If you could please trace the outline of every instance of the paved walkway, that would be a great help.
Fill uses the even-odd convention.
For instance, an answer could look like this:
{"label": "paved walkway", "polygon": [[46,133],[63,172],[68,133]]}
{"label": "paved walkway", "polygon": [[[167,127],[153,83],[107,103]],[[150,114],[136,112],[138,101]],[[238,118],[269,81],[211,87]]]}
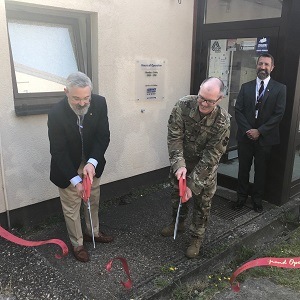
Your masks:
{"label": "paved walkway", "polygon": [[[179,235],[175,242],[172,238],[163,238],[159,233],[162,227],[170,221],[170,187],[166,185],[158,185],[137,195],[121,199],[100,210],[100,229],[114,236],[116,240],[110,244],[97,244],[96,249],[92,249],[92,242],[86,245],[91,257],[91,261],[87,263],[81,263],[75,260],[71,253],[59,261],[54,256],[60,249],[54,245],[47,245],[34,248],[26,248],[12,244],[0,238],[0,291],[11,291],[10,297],[2,294],[2,298],[11,300],[20,299],[36,300],[49,299],[73,300],[86,299],[121,299],[171,299],[169,295],[179,281],[186,282],[209,273],[210,269],[233,254],[231,247],[237,247],[237,243],[251,241],[252,236],[266,226],[268,222],[279,217],[284,211],[266,203],[264,213],[260,214],[253,212],[249,206],[238,212],[233,212],[230,208],[230,200],[234,200],[234,193],[219,189],[213,201],[212,213],[202,251],[201,257],[190,261],[184,255],[189,239],[188,233]],[[300,294],[293,293],[296,298],[292,298],[293,292],[262,279],[258,281],[246,281],[241,287],[241,293],[235,294],[228,289],[216,296],[215,300],[228,299],[300,299]],[[44,240],[54,238],[62,239],[70,247],[64,222],[60,221],[43,229],[21,236],[29,240]],[[116,260],[110,273],[105,270],[106,264],[112,259],[120,256],[126,258],[129,265],[133,282],[133,288],[128,291],[120,284],[120,280],[127,280],[120,263]],[[286,297],[276,298],[280,296],[280,292],[272,293],[276,288],[284,292]],[[222,251],[227,244],[227,251]],[[271,234],[264,230],[270,238]]]}

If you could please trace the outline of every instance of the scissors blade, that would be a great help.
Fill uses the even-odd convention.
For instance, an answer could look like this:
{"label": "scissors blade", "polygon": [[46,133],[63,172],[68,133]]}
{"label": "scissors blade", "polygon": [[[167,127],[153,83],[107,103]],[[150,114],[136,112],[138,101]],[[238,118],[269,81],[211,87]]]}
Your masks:
{"label": "scissors blade", "polygon": [[175,241],[177,233],[177,232],[179,220],[180,211],[182,204],[181,198],[180,196],[180,201],[177,212],[176,220],[174,228],[174,233],[173,237]]}
{"label": "scissors blade", "polygon": [[87,205],[88,211],[89,213],[90,225],[92,233],[93,245],[95,250],[95,238],[93,225],[92,221],[91,212],[90,200],[88,198]]}

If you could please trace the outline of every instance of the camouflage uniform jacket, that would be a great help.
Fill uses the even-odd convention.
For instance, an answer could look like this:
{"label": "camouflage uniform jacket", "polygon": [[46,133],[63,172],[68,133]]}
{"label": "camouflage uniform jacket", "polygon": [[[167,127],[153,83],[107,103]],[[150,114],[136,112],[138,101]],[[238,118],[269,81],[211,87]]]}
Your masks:
{"label": "camouflage uniform jacket", "polygon": [[196,195],[200,194],[203,187],[216,183],[216,174],[219,161],[221,157],[225,152],[229,140],[230,130],[230,116],[227,111],[218,106],[208,115],[204,116],[201,120],[197,98],[197,96],[190,95],[184,97],[177,102],[173,109],[168,122],[168,147],[171,169],[174,173],[181,167],[186,167],[188,171],[187,185],[192,191]]}

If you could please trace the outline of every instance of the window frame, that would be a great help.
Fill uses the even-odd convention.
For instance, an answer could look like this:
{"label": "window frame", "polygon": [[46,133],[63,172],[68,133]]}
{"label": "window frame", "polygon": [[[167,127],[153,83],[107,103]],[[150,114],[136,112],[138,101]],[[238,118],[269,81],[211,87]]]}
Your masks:
{"label": "window frame", "polygon": [[[55,14],[55,11],[43,10],[41,14],[39,11],[34,12],[30,12],[20,9],[16,10],[7,8],[6,12],[7,20],[7,27],[9,46],[13,91],[15,112],[17,116],[44,114],[48,113],[52,106],[64,97],[64,92],[48,92],[26,93],[19,93],[17,84],[12,52],[9,34],[8,23],[11,19],[35,22],[39,22],[53,24],[60,24],[72,27],[74,42],[74,51],[75,57],[79,71],[86,73],[90,77],[91,69],[91,64],[90,59],[91,47],[89,42],[83,43],[81,37],[79,16],[80,17],[84,16],[85,20],[86,29],[84,34],[86,34],[86,41],[90,41],[90,21],[88,15],[78,14],[78,18],[75,16],[68,17],[58,14],[60,13]],[[83,45],[87,46],[86,53],[86,57],[83,56]]]}

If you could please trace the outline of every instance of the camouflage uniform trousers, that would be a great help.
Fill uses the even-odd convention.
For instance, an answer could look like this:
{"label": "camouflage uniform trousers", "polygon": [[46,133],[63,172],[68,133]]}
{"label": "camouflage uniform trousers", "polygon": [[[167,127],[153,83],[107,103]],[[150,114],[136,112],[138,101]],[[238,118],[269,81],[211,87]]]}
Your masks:
{"label": "camouflage uniform trousers", "polygon": [[[200,194],[196,195],[193,192],[193,207],[191,224],[189,228],[191,235],[199,238],[204,239],[206,229],[208,221],[210,216],[211,202],[216,190],[216,179],[208,186],[204,186]],[[174,175],[171,177],[171,182],[173,186],[173,190],[171,195],[172,209],[172,216],[175,221],[176,219],[179,202],[179,195],[178,182]],[[183,202],[181,209],[180,208],[179,222],[183,222],[187,217],[190,204],[190,200],[184,203]]]}

